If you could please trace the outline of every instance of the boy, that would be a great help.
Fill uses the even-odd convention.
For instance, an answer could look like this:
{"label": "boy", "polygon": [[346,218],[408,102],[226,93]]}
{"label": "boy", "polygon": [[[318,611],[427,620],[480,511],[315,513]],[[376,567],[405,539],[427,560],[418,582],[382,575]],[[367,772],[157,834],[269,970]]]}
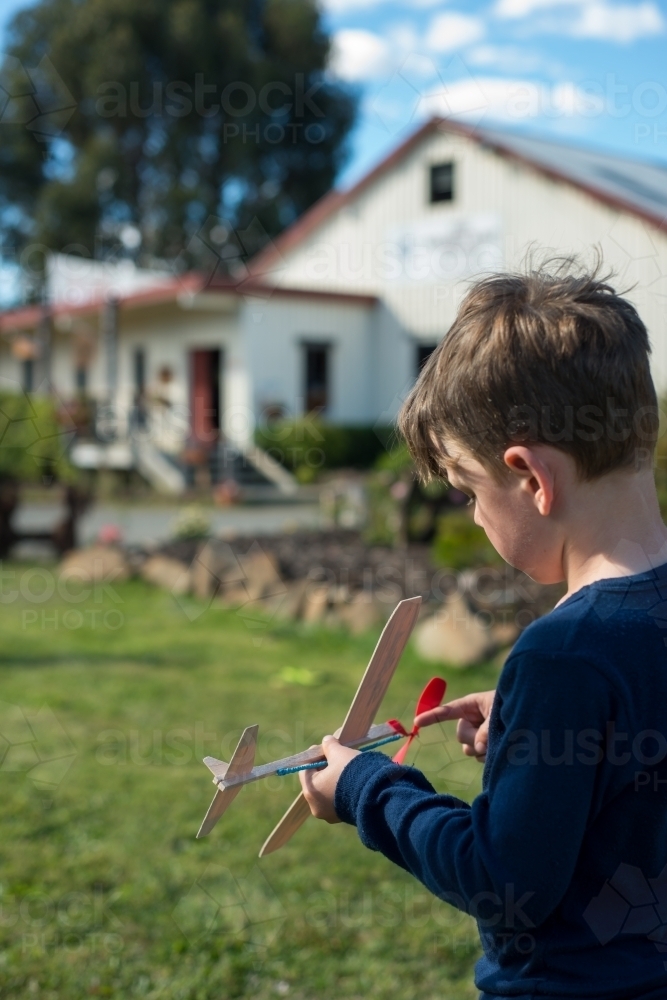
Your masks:
{"label": "boy", "polygon": [[470,806],[450,795],[437,793],[418,769],[398,766],[381,753],[359,753],[326,738],[327,769],[301,773],[302,786],[315,817],[355,824],[363,843],[412,873],[438,896],[477,918],[485,955],[476,966],[476,984],[484,997],[650,999],[667,997],[667,562],[667,531],[661,519],[652,473],[658,410],[650,374],[648,334],[635,309],[604,281],[561,265],[557,270],[488,277],[470,290],[449,333],[429,360],[399,417],[400,426],[422,475],[444,477],[471,496],[477,522],[506,561],[541,583],[567,582],[567,593],[554,610],[523,631],[503,669],[496,690],[459,699],[419,717],[420,726],[458,717],[460,739],[467,753],[485,759],[483,791]]}

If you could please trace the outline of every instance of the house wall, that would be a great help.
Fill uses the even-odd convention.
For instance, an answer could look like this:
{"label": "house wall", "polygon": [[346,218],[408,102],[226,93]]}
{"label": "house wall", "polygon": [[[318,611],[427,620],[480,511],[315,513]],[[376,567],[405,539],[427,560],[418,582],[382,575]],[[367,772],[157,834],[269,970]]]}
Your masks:
{"label": "house wall", "polygon": [[[305,371],[304,343],[320,343],[330,345],[329,400],[326,416],[334,422],[367,424],[377,419],[379,403],[390,403],[403,376],[403,364],[396,365],[398,343],[412,348],[398,323],[393,323],[393,342],[386,337],[379,345],[376,313],[385,312],[372,303],[274,295],[268,299],[202,293],[193,299],[136,308],[121,308],[118,315],[117,378],[113,419],[117,433],[126,434],[135,405],[135,351],[142,349],[145,361],[145,393],[154,440],[164,450],[178,452],[190,433],[190,352],[197,349],[221,350],[221,380],[222,428],[227,438],[238,443],[249,442],[266,406],[279,403],[290,416],[304,412]],[[51,356],[52,379],[57,395],[69,400],[76,394],[77,338],[86,333],[91,348],[87,370],[87,393],[102,404],[108,397],[105,349],[102,334],[103,316],[92,314],[74,328],[69,317],[59,318],[53,337]],[[8,347],[0,345],[0,370],[21,385],[23,371]],[[166,385],[159,379],[160,368],[170,367],[174,379]],[[380,382],[387,384],[378,392]]]}
{"label": "house wall", "polygon": [[268,299],[248,298],[242,313],[242,337],[249,380],[249,397],[254,419],[260,419],[266,406],[280,404],[290,415],[298,415],[304,412],[304,342],[330,344],[329,394],[330,402],[326,415],[332,422],[349,423],[369,423],[375,419],[374,386],[375,359],[372,354],[373,307],[367,304],[295,297],[287,299],[277,295]]}
{"label": "house wall", "polygon": [[[158,443],[166,450],[178,451],[188,436],[190,427],[190,352],[197,349],[221,349],[221,392],[223,412],[240,401],[244,406],[247,401],[247,389],[242,374],[243,366],[237,313],[219,309],[187,309],[175,302],[165,306],[121,312],[119,326],[117,407],[121,415],[130,412],[134,401],[134,355],[137,348],[145,351],[146,394],[148,398]],[[166,385],[159,380],[159,370],[164,366],[170,367],[175,377]],[[160,405],[158,399],[166,399],[170,406]]]}
{"label": "house wall", "polygon": [[5,392],[20,392],[23,388],[23,371],[21,362],[13,356],[10,345],[6,342],[0,341],[0,391]]}
{"label": "house wall", "polygon": [[413,384],[417,373],[416,359],[416,342],[386,303],[381,302],[373,313],[371,329],[371,365],[373,421],[387,426],[393,422],[407,393]]}
{"label": "house wall", "polygon": [[[617,272],[616,286],[626,289],[647,325],[652,339],[654,377],[661,391],[667,391],[667,234],[629,214],[609,207],[569,183],[549,179],[532,168],[498,154],[465,137],[435,131],[357,197],[292,250],[282,252],[280,279],[282,287],[325,288],[374,294],[382,298],[388,310],[416,340],[440,339],[448,329],[471,278],[485,269],[516,268],[530,249],[579,255],[590,261],[595,245],[602,249],[605,265]],[[455,164],[455,201],[429,204],[429,165],[450,160]],[[405,253],[406,240],[424,252]]]}

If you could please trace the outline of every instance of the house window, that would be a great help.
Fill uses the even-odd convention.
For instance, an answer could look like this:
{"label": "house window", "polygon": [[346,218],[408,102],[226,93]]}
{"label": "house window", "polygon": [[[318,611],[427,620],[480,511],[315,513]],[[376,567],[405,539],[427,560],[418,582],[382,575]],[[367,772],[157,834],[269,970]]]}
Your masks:
{"label": "house window", "polygon": [[25,392],[32,392],[34,389],[34,358],[25,358],[22,362],[22,378],[23,388]]}
{"label": "house window", "polygon": [[416,349],[416,373],[418,377],[426,362],[438,345],[436,344],[417,344]]}
{"label": "house window", "polygon": [[134,351],[133,364],[135,402],[143,398],[145,392],[146,376],[146,360],[144,348],[139,348]]}
{"label": "house window", "polygon": [[430,202],[433,203],[444,201],[452,201],[454,198],[454,166],[453,161],[430,166]]}
{"label": "house window", "polygon": [[329,357],[330,349],[328,344],[305,344],[304,348],[305,354],[305,412],[309,413],[313,411],[325,412],[329,404],[329,372],[330,362]]}
{"label": "house window", "polygon": [[146,357],[144,348],[138,348],[134,350],[133,359],[133,369],[135,418],[136,426],[143,429],[146,424],[146,402],[145,398],[146,378]]}
{"label": "house window", "polygon": [[87,389],[87,369],[85,365],[77,365],[75,372],[75,386],[78,393],[85,394]]}

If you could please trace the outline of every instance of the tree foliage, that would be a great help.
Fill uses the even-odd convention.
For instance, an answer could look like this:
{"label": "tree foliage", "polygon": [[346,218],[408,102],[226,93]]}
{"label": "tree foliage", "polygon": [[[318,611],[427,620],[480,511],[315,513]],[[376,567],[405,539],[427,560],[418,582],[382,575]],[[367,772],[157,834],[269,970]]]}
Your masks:
{"label": "tree foliage", "polygon": [[330,189],[345,154],[345,140],[354,119],[355,97],[325,74],[330,44],[313,0],[42,0],[13,18],[6,57],[0,71],[0,220],[14,242],[38,242],[51,249],[104,256],[132,251],[141,264],[169,260],[190,266],[211,252],[231,267],[238,256],[253,252]]}

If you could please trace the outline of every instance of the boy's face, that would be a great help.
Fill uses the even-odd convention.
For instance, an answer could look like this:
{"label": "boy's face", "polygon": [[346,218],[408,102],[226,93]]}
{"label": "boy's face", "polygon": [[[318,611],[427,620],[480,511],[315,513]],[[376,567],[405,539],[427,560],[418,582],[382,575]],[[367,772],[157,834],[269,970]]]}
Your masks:
{"label": "boy's face", "polygon": [[[508,465],[506,477],[500,482],[469,452],[455,441],[447,439],[438,449],[443,473],[452,486],[469,495],[474,506],[474,522],[483,528],[493,546],[508,563],[541,583],[555,583],[563,580],[563,539],[554,520],[545,514],[540,482],[528,467]],[[507,449],[506,456],[518,449]]]}

